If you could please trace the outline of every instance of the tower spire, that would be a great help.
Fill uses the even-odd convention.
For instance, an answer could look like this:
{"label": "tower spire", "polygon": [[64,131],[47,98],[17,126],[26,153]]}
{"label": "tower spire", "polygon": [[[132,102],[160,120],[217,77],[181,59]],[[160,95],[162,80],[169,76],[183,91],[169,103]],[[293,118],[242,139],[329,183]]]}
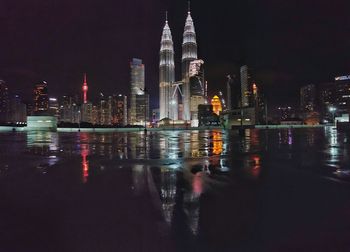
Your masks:
{"label": "tower spire", "polygon": [[83,100],[84,104],[87,103],[87,93],[88,89],[87,80],[86,73],[84,73],[83,78],[83,88],[82,86],[83,94]]}
{"label": "tower spire", "polygon": [[190,7],[190,1],[188,1],[188,12],[189,14],[191,10],[190,9],[191,5]]}
{"label": "tower spire", "polygon": [[166,11],[166,23],[168,23],[168,11]]}

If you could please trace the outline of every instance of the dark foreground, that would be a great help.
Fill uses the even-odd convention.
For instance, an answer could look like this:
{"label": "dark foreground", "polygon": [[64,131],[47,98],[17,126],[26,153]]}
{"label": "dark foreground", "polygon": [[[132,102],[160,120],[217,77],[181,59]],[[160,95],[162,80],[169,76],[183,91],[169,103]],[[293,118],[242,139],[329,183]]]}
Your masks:
{"label": "dark foreground", "polygon": [[320,129],[249,130],[243,138],[235,132],[217,131],[184,131],[164,132],[134,133],[0,133],[0,251],[206,251],[350,251],[350,163],[349,159],[350,136],[330,128]]}

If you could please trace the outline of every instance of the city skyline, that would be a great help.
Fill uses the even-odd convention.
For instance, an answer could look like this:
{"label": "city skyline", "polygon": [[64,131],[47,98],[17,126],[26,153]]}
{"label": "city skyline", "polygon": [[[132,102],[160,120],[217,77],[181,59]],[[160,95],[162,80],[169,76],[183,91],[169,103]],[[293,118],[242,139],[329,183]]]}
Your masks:
{"label": "city skyline", "polygon": [[[129,3],[123,6],[108,0],[105,4],[62,1],[58,4],[28,1],[20,3],[13,3],[3,0],[0,13],[4,21],[3,33],[6,34],[0,44],[3,56],[0,60],[0,77],[8,82],[10,90],[23,96],[31,95],[32,85],[39,80],[47,80],[50,91],[57,96],[79,93],[82,73],[87,72],[89,76],[89,92],[95,100],[100,91],[108,93],[128,93],[129,74],[128,63],[132,57],[142,58],[147,66],[146,73],[146,83],[153,97],[158,94],[158,63],[159,39],[164,22],[164,12],[168,9],[168,17],[174,36],[175,51],[180,52],[184,17],[186,17],[187,1],[163,2],[155,1]],[[224,0],[220,5],[211,5],[198,1],[191,1],[193,18],[196,22],[196,29],[200,31],[199,38],[199,53],[206,61],[206,74],[209,84],[209,94],[213,96],[217,89],[225,90],[226,75],[238,71],[240,66],[246,64],[254,70],[258,83],[266,89],[269,97],[276,97],[276,101],[290,101],[286,94],[293,93],[297,94],[300,86],[307,84],[330,80],[335,76],[348,74],[349,60],[346,51],[349,42],[340,38],[349,25],[344,12],[349,4],[344,1],[314,5],[306,3],[280,5],[271,0],[263,4],[252,1],[232,3]],[[126,25],[127,13],[137,14],[133,20]],[[80,9],[85,13],[84,17],[77,17],[73,14]],[[178,61],[181,56],[178,52],[175,56],[176,68],[180,70]],[[146,5],[152,6],[150,13],[146,13],[143,9]],[[151,99],[152,107],[157,107],[158,101]],[[137,26],[144,32],[133,32]],[[338,15],[329,15],[336,8]]]}

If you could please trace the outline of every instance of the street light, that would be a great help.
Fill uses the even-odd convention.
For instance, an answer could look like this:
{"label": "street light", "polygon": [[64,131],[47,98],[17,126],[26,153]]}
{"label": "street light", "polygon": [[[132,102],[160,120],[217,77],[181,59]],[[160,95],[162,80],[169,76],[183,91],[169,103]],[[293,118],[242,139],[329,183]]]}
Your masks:
{"label": "street light", "polygon": [[336,107],[332,106],[329,107],[329,112],[333,113],[332,114],[333,122],[334,125],[335,123],[335,117]]}

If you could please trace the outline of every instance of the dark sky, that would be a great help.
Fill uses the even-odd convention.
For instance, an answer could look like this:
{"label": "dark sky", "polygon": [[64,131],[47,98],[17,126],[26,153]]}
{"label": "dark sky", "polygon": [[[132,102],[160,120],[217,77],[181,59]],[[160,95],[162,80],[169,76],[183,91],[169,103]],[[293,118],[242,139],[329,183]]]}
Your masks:
{"label": "dark sky", "polygon": [[[131,58],[136,57],[143,59],[146,69],[146,85],[152,95],[153,107],[158,104],[158,68],[160,37],[164,23],[165,10],[169,10],[169,21],[175,45],[177,65],[177,77],[180,73],[181,41],[187,9],[187,1],[177,0],[131,0],[125,1],[111,0],[0,0],[0,77],[6,80],[11,91],[30,98],[33,85],[36,81],[44,79],[48,82],[50,94],[56,96],[80,92],[83,72],[88,72],[89,95],[95,97],[100,92],[107,94],[129,92],[129,63]],[[253,69],[254,78],[263,88],[271,102],[278,103],[297,101],[298,89],[301,85],[331,80],[337,74],[350,74],[350,2],[337,0],[327,1],[292,0],[288,1],[272,0],[241,0],[213,1],[191,0],[192,16],[195,23],[200,58],[204,59],[209,91],[212,94],[225,87],[225,76],[229,73],[235,73],[240,65],[245,63]]]}

